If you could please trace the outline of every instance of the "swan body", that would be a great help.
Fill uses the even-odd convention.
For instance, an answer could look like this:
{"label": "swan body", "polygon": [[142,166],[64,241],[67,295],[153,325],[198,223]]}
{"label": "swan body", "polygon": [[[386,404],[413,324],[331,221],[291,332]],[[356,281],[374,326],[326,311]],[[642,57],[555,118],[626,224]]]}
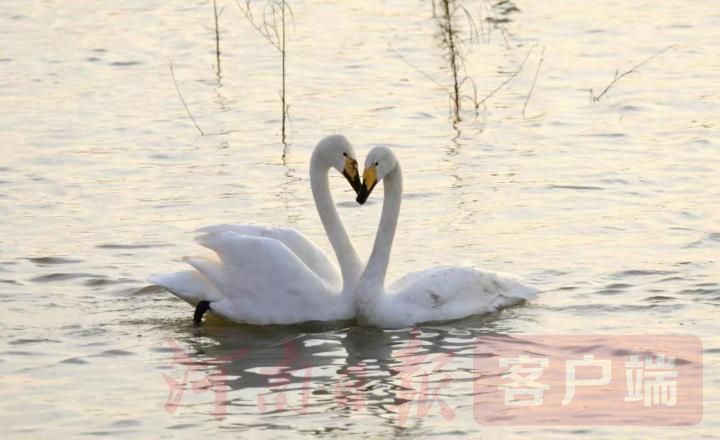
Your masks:
{"label": "swan body", "polygon": [[342,278],[336,266],[322,249],[297,230],[293,228],[276,226],[243,225],[233,224],[220,224],[201,228],[198,232],[215,235],[226,233],[233,233],[241,235],[270,238],[281,242],[315,273],[321,278],[332,286],[338,288],[342,288]]}
{"label": "swan body", "polygon": [[[212,236],[215,243],[225,240],[230,243],[236,241],[235,236],[265,237],[281,242],[313,272],[318,276],[330,287],[337,290],[342,289],[342,278],[336,267],[324,251],[297,230],[289,227],[250,225],[238,224],[220,224],[201,228],[196,231],[203,234],[196,239],[203,247]],[[196,305],[203,300],[218,300],[222,298],[217,289],[200,270],[197,269],[171,273],[157,274],[150,277],[150,281],[154,284],[162,286],[192,305]],[[186,262],[195,267],[204,265],[202,258],[185,258]],[[216,245],[221,252],[224,247]]]}
{"label": "swan body", "polygon": [[386,292],[384,284],[402,199],[402,173],[398,160],[392,151],[385,147],[376,147],[368,154],[363,175],[363,182],[356,201],[363,204],[378,181],[384,180],[384,200],[380,223],[371,255],[367,265],[356,285],[354,296],[357,318],[362,324],[386,328],[399,328],[425,322],[457,320],[472,315],[490,313],[532,298],[537,294],[537,289],[523,285],[517,278],[511,275],[497,272],[491,272],[468,266],[441,266],[411,273],[392,283]]}
{"label": "swan body", "polygon": [[354,151],[350,143],[339,134],[325,137],[316,147],[310,160],[310,178],[313,195],[319,215],[338,260],[340,272],[323,251],[299,232],[291,228],[220,224],[200,229],[199,244],[215,252],[217,259],[199,258],[185,259],[195,270],[155,275],[150,278],[150,282],[164,287],[180,298],[194,305],[206,304],[211,312],[233,321],[262,325],[350,319],[354,316],[352,290],[362,270],[362,266],[338,214],[329,189],[328,172],[333,167],[345,176],[356,191],[361,187]]}

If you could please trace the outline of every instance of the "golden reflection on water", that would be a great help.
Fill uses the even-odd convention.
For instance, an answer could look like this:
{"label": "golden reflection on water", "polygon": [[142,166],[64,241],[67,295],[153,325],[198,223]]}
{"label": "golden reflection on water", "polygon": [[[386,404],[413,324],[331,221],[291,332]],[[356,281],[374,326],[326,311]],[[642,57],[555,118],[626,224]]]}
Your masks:
{"label": "golden reflection on water", "polygon": [[[293,225],[329,251],[310,196],[307,169],[310,150],[326,133],[341,132],[353,142],[361,160],[374,144],[388,144],[400,156],[405,174],[405,197],[389,277],[436,264],[472,262],[489,269],[514,272],[545,291],[535,302],[494,315],[421,330],[431,353],[448,353],[484,334],[688,334],[700,336],[705,348],[705,418],[699,425],[680,429],[586,428],[595,437],[712,435],[717,429],[717,365],[718,245],[718,108],[720,84],[720,17],[703,2],[602,2],[593,4],[553,1],[515,3],[519,10],[503,15],[482,3],[464,2],[482,35],[461,47],[462,74],[473,79],[479,101],[508,79],[535,45],[519,73],[474,111],[474,97],[464,99],[457,119],[447,93],[454,88],[442,20],[432,16],[432,2],[291,2],[295,20],[288,34],[289,145],[284,152],[280,131],[280,57],[246,21],[234,3],[220,1],[221,71],[217,72],[212,7],[206,2],[85,2],[82,7],[64,2],[0,3],[0,32],[8,41],[0,55],[0,229],[0,295],[5,304],[0,334],[0,370],[5,393],[0,412],[9,436],[116,434],[137,437],[242,431],[260,434],[267,426],[292,433],[371,435],[521,436],[531,428],[488,428],[477,424],[467,406],[472,399],[469,389],[445,396],[461,410],[451,424],[435,413],[400,429],[387,405],[393,397],[393,350],[412,339],[406,333],[371,331],[344,324],[337,329],[320,326],[263,329],[213,322],[199,332],[189,324],[189,308],[160,290],[144,289],[149,273],[183,268],[182,257],[206,252],[191,241],[194,228],[222,222]],[[230,369],[235,382],[228,407],[234,418],[213,420],[211,395],[196,394],[172,416],[163,411],[167,388],[161,374],[182,374],[167,346],[167,337],[190,349],[195,359],[231,353],[237,348],[257,348],[256,358]],[[316,385],[321,394],[309,415],[257,413],[257,391],[269,391],[252,371],[279,365],[286,341],[296,341],[304,359],[325,376]],[[359,209],[341,176],[331,176],[332,192],[360,254],[368,256],[381,204],[380,192]],[[379,358],[373,369],[380,391],[367,394],[374,410],[362,415],[336,405],[332,387],[355,379],[351,366]],[[621,79],[599,102],[591,102],[591,89],[598,93],[621,73],[670,45],[674,48]],[[209,136],[199,137],[177,97],[168,67],[171,60],[187,106]],[[574,437],[572,429],[532,429],[535,434]],[[462,15],[457,24],[460,38],[467,38],[469,24]],[[542,47],[544,59],[529,101]],[[510,19],[492,27],[487,18]],[[474,95],[468,81],[460,93]]]}

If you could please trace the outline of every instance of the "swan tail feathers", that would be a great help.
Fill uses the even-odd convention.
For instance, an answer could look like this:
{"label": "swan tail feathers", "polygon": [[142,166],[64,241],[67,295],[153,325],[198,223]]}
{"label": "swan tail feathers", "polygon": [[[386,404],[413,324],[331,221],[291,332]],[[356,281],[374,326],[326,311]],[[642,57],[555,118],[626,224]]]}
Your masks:
{"label": "swan tail feathers", "polygon": [[226,273],[221,263],[215,260],[205,258],[193,257],[188,257],[183,260],[196,269],[206,281],[210,292],[206,299],[211,301],[218,300],[222,298],[221,292],[226,284]]}
{"label": "swan tail feathers", "polygon": [[193,305],[197,304],[201,301],[214,299],[216,290],[212,285],[202,274],[195,270],[188,270],[179,272],[154,274],[148,278],[149,282],[155,285],[161,286],[183,300]]}
{"label": "swan tail feathers", "polygon": [[506,295],[507,296],[524,300],[530,300],[535,299],[538,295],[540,291],[539,289],[521,284],[516,284],[518,285],[513,286]]}
{"label": "swan tail feathers", "polygon": [[500,309],[518,304],[534,299],[540,291],[535,288],[523,285],[523,284],[518,283],[513,285],[506,291],[497,296],[497,297],[490,306],[495,310],[500,310]]}

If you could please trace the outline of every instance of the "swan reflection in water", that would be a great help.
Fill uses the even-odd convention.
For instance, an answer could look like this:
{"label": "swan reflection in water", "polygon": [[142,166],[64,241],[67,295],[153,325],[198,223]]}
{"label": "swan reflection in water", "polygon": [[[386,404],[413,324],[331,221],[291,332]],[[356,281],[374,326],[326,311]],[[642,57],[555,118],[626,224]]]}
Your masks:
{"label": "swan reflection in water", "polygon": [[[510,308],[503,314],[481,316],[456,323],[451,327],[428,326],[391,330],[355,326],[352,321],[308,323],[290,326],[253,326],[230,323],[218,318],[209,318],[202,328],[187,324],[176,327],[177,337],[170,343],[177,366],[174,377],[183,378],[183,369],[190,370],[192,386],[214,394],[212,403],[206,412],[220,418],[227,416],[234,420],[262,416],[264,421],[277,419],[278,424],[287,424],[289,415],[309,416],[295,420],[300,424],[316,415],[335,414],[338,425],[353,423],[358,415],[380,418],[390,427],[409,426],[420,422],[421,416],[450,418],[461,408],[472,406],[473,355],[491,356],[491,353],[477,353],[478,338],[490,336],[503,338],[518,308]],[[183,402],[179,402],[178,411],[183,412]],[[169,402],[173,391],[169,386]],[[426,414],[419,414],[424,407]]]}

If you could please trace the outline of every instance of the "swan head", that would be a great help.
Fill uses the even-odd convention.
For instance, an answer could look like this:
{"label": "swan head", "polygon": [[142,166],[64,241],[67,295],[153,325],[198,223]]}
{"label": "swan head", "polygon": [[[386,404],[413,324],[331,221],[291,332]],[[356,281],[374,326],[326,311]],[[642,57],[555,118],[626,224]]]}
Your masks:
{"label": "swan head", "polygon": [[398,163],[397,158],[389,148],[382,146],[376,146],[368,154],[366,158],[362,184],[358,193],[356,201],[360,204],[364,204],[368,197],[379,181],[380,181],[388,174],[397,167]]}
{"label": "swan head", "polygon": [[325,137],[318,143],[313,154],[313,159],[318,159],[330,168],[334,168],[346,178],[356,193],[360,192],[361,182],[355,153],[351,144],[344,136],[335,134]]}

